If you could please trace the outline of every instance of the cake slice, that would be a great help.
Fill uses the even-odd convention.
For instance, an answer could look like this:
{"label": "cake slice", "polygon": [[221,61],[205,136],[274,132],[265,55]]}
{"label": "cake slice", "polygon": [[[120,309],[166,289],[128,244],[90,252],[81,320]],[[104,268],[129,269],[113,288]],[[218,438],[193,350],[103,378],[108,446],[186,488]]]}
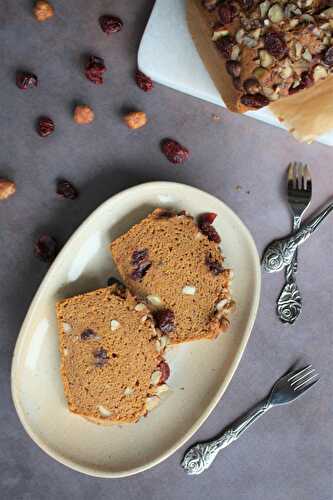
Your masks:
{"label": "cake slice", "polygon": [[202,218],[198,226],[192,217],[184,213],[177,214],[163,209],[156,209],[153,213],[111,244],[111,252],[121,277],[132,292],[146,302],[153,314],[158,328],[163,334],[168,335],[171,343],[175,344],[205,338],[214,339],[220,332],[228,329],[229,323],[227,316],[233,305],[229,289],[232,271],[224,268],[224,258],[218,245],[220,238],[211,224],[216,214],[207,214]]}
{"label": "cake slice", "polygon": [[70,411],[95,422],[103,424],[124,423],[133,423],[159,403],[159,394],[168,388],[164,383],[169,374],[169,368],[162,356],[166,341],[157,334],[148,310],[145,305],[136,301],[125,288],[113,286],[63,300],[57,304],[57,315],[59,331],[61,362],[61,371],[65,393]]}

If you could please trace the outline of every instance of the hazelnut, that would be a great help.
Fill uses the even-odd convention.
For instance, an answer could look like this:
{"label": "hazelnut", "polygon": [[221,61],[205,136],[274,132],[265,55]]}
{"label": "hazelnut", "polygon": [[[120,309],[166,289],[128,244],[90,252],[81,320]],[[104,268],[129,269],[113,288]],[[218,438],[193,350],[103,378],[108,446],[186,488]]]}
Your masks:
{"label": "hazelnut", "polygon": [[78,105],[75,107],[74,114],[74,120],[77,124],[81,125],[88,124],[92,123],[94,121],[95,115],[93,111],[89,106],[85,105]]}
{"label": "hazelnut", "polygon": [[3,200],[8,198],[14,194],[16,190],[16,186],[14,182],[4,179],[0,179],[0,200]]}
{"label": "hazelnut", "polygon": [[38,0],[35,4],[34,9],[34,13],[35,17],[39,22],[43,22],[52,17],[53,17],[54,13],[54,9],[52,5],[47,1],[43,0]]}
{"label": "hazelnut", "polygon": [[131,112],[124,116],[123,120],[129,129],[137,129],[142,127],[146,125],[148,120],[146,114],[143,112]]}

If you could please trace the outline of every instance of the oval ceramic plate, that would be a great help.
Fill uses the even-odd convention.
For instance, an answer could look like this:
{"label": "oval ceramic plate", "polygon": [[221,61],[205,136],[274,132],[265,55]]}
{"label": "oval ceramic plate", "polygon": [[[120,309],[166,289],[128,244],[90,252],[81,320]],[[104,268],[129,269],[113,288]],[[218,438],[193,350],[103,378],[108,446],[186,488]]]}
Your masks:
{"label": "oval ceramic plate", "polygon": [[[216,405],[229,384],[243,353],[253,326],[259,302],[260,288],[260,265],[256,247],[250,234],[238,217],[218,199],[193,187],[169,182],[153,182],[129,189],[111,198],[98,208],[81,226],[70,239],[53,264],[41,285],[31,305],[17,341],[12,366],[12,393],[15,406],[22,424],[32,439],[47,453],[60,462],[83,473],[103,477],[119,477],[138,473],[161,462],[187,441],[205,420]],[[134,425],[105,427],[96,425],[70,413],[67,408],[59,372],[60,364],[55,312],[56,300],[105,286],[108,278],[116,273],[107,245],[155,208],[160,206],[187,210],[194,216],[210,210],[219,214],[215,226],[222,236],[223,246],[227,266],[234,268],[233,294],[237,304],[237,312],[232,315],[232,330],[213,341],[199,341],[171,349],[167,356],[172,369],[169,384],[172,389],[163,403],[146,418]]]}

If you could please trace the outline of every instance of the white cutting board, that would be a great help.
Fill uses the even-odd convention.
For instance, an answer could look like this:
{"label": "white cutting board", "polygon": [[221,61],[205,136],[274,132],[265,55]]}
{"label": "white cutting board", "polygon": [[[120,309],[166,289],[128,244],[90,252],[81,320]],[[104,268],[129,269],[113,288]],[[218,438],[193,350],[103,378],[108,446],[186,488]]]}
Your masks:
{"label": "white cutting board", "polygon": [[[156,0],[155,6],[147,26],[139,49],[138,60],[138,67],[155,81],[180,91],[224,107],[226,107],[203,64],[197,52],[187,27],[186,20],[186,0]],[[258,111],[245,113],[246,115],[280,128],[284,128],[267,108]],[[333,131],[320,137],[319,142],[333,147]]]}

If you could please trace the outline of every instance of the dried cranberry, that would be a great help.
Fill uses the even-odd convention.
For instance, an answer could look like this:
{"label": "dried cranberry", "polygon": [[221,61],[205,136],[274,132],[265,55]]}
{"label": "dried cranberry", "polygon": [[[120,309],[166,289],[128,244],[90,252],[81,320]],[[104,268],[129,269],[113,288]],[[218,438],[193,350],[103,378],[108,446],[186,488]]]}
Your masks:
{"label": "dried cranberry", "polygon": [[230,6],[226,5],[223,5],[218,9],[219,17],[223,26],[231,23],[233,18],[233,12]]}
{"label": "dried cranberry", "polygon": [[234,45],[234,41],[233,40],[230,36],[224,36],[226,37],[221,37],[216,41],[216,45],[218,49],[223,55],[226,59],[230,59]]}
{"label": "dried cranberry", "polygon": [[212,255],[210,254],[209,253],[206,257],[205,262],[206,265],[212,274],[217,276],[223,272],[223,267],[220,263],[219,261],[213,259]]}
{"label": "dried cranberry", "polygon": [[215,220],[217,216],[217,214],[212,212],[202,214],[199,218],[199,224],[201,223],[205,223],[212,224]]}
{"label": "dried cranberry", "polygon": [[104,348],[101,347],[93,353],[96,360],[95,364],[96,364],[97,367],[101,367],[106,364],[107,364],[109,360],[108,353]]}
{"label": "dried cranberry", "polygon": [[38,121],[37,131],[40,136],[42,137],[46,137],[50,135],[54,132],[55,128],[55,125],[52,119],[47,117],[40,117]]}
{"label": "dried cranberry", "polygon": [[295,93],[299,92],[299,91],[311,86],[314,82],[312,75],[308,72],[303,72],[301,75],[301,80],[298,86],[296,87],[290,87],[289,90],[289,95],[295,94]]}
{"label": "dried cranberry", "polygon": [[158,368],[161,373],[159,384],[162,384],[166,382],[170,375],[170,368],[168,364],[165,360],[163,360],[159,363]]}
{"label": "dried cranberry", "polygon": [[323,56],[323,62],[330,67],[333,66],[333,48],[331,45],[325,52]]}
{"label": "dried cranberry", "polygon": [[137,70],[135,76],[135,80],[138,87],[145,92],[148,92],[152,90],[154,86],[152,81],[150,77],[149,77],[139,70]]}
{"label": "dried cranberry", "polygon": [[258,94],[251,95],[253,94],[246,94],[241,97],[241,103],[247,107],[250,108],[255,109],[259,109],[269,104],[269,100],[263,95],[258,93]]}
{"label": "dried cranberry", "polygon": [[141,262],[147,258],[149,254],[148,249],[145,248],[145,249],[136,250],[133,252],[131,261],[133,265],[139,264]]}
{"label": "dried cranberry", "polygon": [[117,17],[109,15],[104,15],[99,18],[99,23],[103,32],[104,32],[109,35],[113,33],[120,32],[123,26],[123,23],[121,19]]}
{"label": "dried cranberry", "polygon": [[214,242],[216,243],[220,243],[221,241],[221,239],[215,228],[209,223],[205,222],[199,224],[200,231],[205,235],[207,236],[209,240]]}
{"label": "dried cranberry", "polygon": [[39,239],[35,244],[34,248],[34,252],[35,256],[45,262],[50,263],[53,261],[57,254],[58,250],[58,245],[56,240],[52,237],[47,235],[42,235]]}
{"label": "dried cranberry", "polygon": [[90,329],[87,329],[83,331],[80,336],[83,341],[89,340],[96,337],[97,335],[94,331]]}
{"label": "dried cranberry", "polygon": [[288,48],[283,38],[282,34],[275,32],[269,32],[264,35],[264,44],[265,48],[270,54],[278,59],[282,59],[288,53]]}
{"label": "dried cranberry", "polygon": [[157,326],[161,331],[162,333],[167,334],[174,332],[175,328],[175,316],[173,312],[169,309],[164,309],[166,310],[160,310],[156,312],[154,316]]}
{"label": "dried cranberry", "polygon": [[16,75],[16,83],[19,88],[23,90],[25,90],[29,88],[37,87],[38,83],[38,79],[36,75],[31,73],[25,72],[18,72]]}
{"label": "dried cranberry", "polygon": [[57,189],[56,191],[58,195],[64,198],[72,200],[76,199],[78,196],[78,192],[74,186],[69,181],[65,180],[59,180],[57,184]]}
{"label": "dried cranberry", "polygon": [[86,77],[91,81],[96,84],[103,84],[104,80],[103,79],[103,75],[106,70],[106,67],[102,58],[94,56],[90,56],[88,64],[86,65],[85,72]]}
{"label": "dried cranberry", "polygon": [[226,68],[228,72],[232,77],[237,78],[240,76],[241,70],[241,65],[239,62],[231,60],[228,60],[226,64]]}
{"label": "dried cranberry", "polygon": [[138,281],[142,279],[146,274],[151,266],[152,265],[150,261],[143,261],[135,268],[131,275],[131,277],[133,280]]}
{"label": "dried cranberry", "polygon": [[188,160],[189,156],[189,150],[180,144],[176,141],[171,139],[166,139],[162,141],[161,147],[162,151],[166,157],[171,163],[176,164],[181,164]]}
{"label": "dried cranberry", "polygon": [[212,11],[216,8],[217,4],[217,0],[202,0],[202,4],[208,11]]}

